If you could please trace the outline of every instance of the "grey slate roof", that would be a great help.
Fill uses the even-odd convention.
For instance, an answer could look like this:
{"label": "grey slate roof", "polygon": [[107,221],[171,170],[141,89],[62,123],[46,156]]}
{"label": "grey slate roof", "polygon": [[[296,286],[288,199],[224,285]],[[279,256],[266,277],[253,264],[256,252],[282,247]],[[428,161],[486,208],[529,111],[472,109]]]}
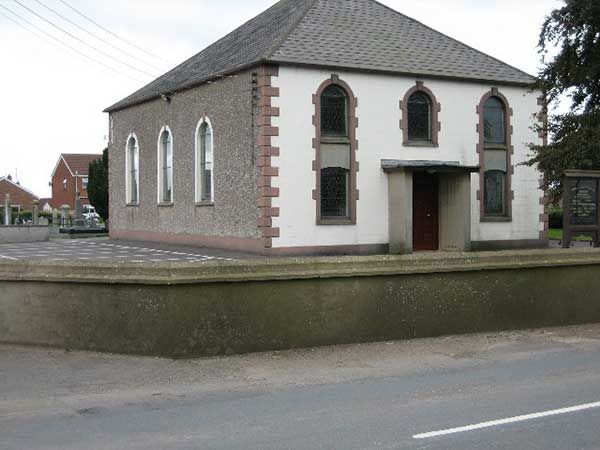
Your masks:
{"label": "grey slate roof", "polygon": [[151,83],[106,110],[110,112],[156,98],[163,94],[182,90],[259,63],[267,62],[322,66],[334,68],[415,75],[424,77],[458,79],[520,85],[530,84],[535,80],[532,76],[455,40],[374,0],[281,0],[269,9]]}

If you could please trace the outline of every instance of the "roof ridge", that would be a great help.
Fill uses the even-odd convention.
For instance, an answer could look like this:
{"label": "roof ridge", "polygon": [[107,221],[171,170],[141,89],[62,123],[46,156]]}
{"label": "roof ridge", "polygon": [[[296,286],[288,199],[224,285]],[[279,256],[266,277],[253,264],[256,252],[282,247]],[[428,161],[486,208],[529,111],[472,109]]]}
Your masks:
{"label": "roof ridge", "polygon": [[489,58],[493,60],[509,67],[529,77],[538,78],[524,71],[493,56],[492,56],[485,52],[477,49],[451,36],[433,28],[430,26],[414,18],[394,9],[378,0],[367,0],[378,4],[386,9],[391,11],[396,14],[413,21],[430,30],[461,45],[465,46],[465,47]]}
{"label": "roof ridge", "polygon": [[[289,28],[283,35],[266,53],[262,59],[269,60],[274,54],[289,37],[305,18],[310,11],[315,5],[319,0],[309,0],[308,7],[305,8],[305,10],[294,23],[289,26]],[[274,6],[285,0],[280,0],[272,6]]]}

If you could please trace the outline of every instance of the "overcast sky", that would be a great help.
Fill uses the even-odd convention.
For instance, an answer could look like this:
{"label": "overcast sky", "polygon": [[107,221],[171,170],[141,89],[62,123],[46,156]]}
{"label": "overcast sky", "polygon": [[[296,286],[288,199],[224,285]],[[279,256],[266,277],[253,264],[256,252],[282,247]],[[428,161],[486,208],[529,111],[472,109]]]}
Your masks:
{"label": "overcast sky", "polygon": [[[152,75],[158,75],[197,52],[276,2],[269,0],[64,0],[69,4],[98,23],[141,49],[127,45],[75,13],[59,0],[0,0],[0,41],[0,85],[2,89],[0,104],[0,120],[3,139],[0,154],[0,176],[17,171],[20,183],[42,197],[50,195],[49,179],[60,153],[99,153],[106,147],[107,117],[102,110],[152,80]],[[536,47],[541,24],[550,11],[562,3],[557,0],[382,0],[389,6],[459,40],[532,74],[537,74],[539,59]],[[3,14],[14,17],[4,8],[8,8],[41,29],[113,69],[109,69],[57,44],[54,40],[36,31],[43,39],[9,21]],[[93,45],[106,55],[98,53],[39,18],[32,11],[36,12],[80,39]],[[46,9],[40,3],[46,5],[81,27],[109,42],[105,44]],[[131,67],[143,67],[146,74],[134,71]],[[139,60],[144,60],[148,65],[142,66]],[[116,51],[115,46],[128,53]]]}

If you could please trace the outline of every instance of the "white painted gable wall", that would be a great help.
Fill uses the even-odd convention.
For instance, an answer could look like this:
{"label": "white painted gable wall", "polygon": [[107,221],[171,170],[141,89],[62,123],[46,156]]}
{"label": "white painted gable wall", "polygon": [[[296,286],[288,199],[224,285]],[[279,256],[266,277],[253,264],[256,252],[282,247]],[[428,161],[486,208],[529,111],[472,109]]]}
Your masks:
{"label": "white painted gable wall", "polygon": [[[322,82],[331,77],[332,71],[304,68],[280,67],[279,77],[273,77],[273,85],[280,87],[280,97],[274,99],[274,106],[281,107],[281,116],[274,119],[273,125],[279,127],[279,137],[275,137],[272,144],[281,148],[281,156],[273,159],[272,166],[280,168],[280,176],[274,179],[274,187],[280,187],[280,197],[274,200],[274,206],[281,208],[281,217],[274,219],[274,226],[280,228],[281,237],[273,240],[274,247],[374,244],[389,243],[387,177],[381,169],[381,159],[436,160],[458,161],[466,165],[479,165],[479,159],[475,149],[478,142],[476,107],[482,98],[494,85],[438,80],[425,80],[425,86],[432,90],[442,108],[439,118],[442,128],[439,137],[440,148],[402,147],[402,131],[399,126],[401,115],[399,103],[409,89],[415,85],[416,79],[407,77],[352,73],[340,71],[334,72],[352,88],[358,100],[357,116],[360,122],[357,131],[359,171],[357,178],[360,199],[357,204],[357,226],[316,226],[315,202],[312,197],[316,176],[311,167],[315,154],[311,144],[315,134],[312,118],[315,112],[312,97]],[[472,175],[472,241],[539,239],[539,232],[542,228],[538,217],[544,211],[539,201],[543,194],[538,186],[539,174],[535,169],[517,165],[526,159],[528,151],[527,143],[541,141],[531,128],[534,123],[533,114],[540,110],[536,100],[540,94],[524,88],[498,86],[515,112],[512,118],[515,174],[513,178],[514,199],[513,204],[513,221],[509,223],[479,223],[479,203],[476,198],[479,182],[479,174]]]}

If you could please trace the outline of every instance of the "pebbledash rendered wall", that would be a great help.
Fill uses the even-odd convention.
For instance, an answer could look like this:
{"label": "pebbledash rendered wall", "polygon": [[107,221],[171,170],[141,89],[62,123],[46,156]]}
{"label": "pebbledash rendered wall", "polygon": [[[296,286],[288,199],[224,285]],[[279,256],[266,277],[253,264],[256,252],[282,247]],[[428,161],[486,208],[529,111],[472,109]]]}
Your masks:
{"label": "pebbledash rendered wall", "polygon": [[[538,103],[539,94],[526,88],[466,82],[422,79],[425,87],[432,91],[441,106],[438,119],[441,124],[438,147],[403,147],[400,102],[408,90],[416,85],[417,78],[270,65],[265,73],[261,66],[175,94],[170,101],[156,100],[112,113],[110,153],[111,232],[112,238],[174,242],[268,253],[316,253],[326,251],[383,252],[389,242],[388,176],[381,169],[381,159],[456,161],[464,165],[479,165],[477,146],[479,140],[477,107],[483,96],[495,87],[506,97],[513,112],[511,119],[513,153],[512,158],[512,221],[486,224],[480,221],[479,174],[473,174],[471,180],[471,239],[475,249],[502,247],[523,247],[544,245],[542,238],[547,225],[543,192],[539,189],[540,174],[533,168],[519,165],[527,158],[527,144],[541,139],[531,128],[541,108]],[[357,224],[350,226],[320,226],[316,224],[316,202],[313,197],[316,182],[313,141],[315,137],[313,94],[333,73],[350,86],[358,100],[356,111],[359,171],[357,175]],[[214,206],[195,206],[194,191],[195,132],[198,122],[205,115],[212,121],[214,142]],[[157,206],[157,144],[159,131],[167,124],[173,133],[174,165],[174,205],[169,207]],[[125,146],[130,133],[136,133],[140,149],[140,206],[126,206],[125,195]]]}
{"label": "pebbledash rendered wall", "polygon": [[[273,205],[280,208],[280,216],[273,219],[273,226],[280,229],[280,237],[273,240],[273,248],[368,245],[375,246],[389,243],[388,216],[388,180],[381,168],[381,159],[457,161],[464,165],[479,166],[477,125],[479,120],[476,108],[485,94],[495,87],[506,97],[514,113],[511,118],[514,174],[512,178],[514,197],[512,204],[512,222],[480,223],[480,203],[477,198],[479,187],[479,174],[472,174],[471,237],[475,247],[484,247],[487,241],[491,246],[503,240],[507,246],[529,246],[543,244],[539,234],[544,230],[544,205],[540,204],[544,194],[539,187],[540,175],[535,169],[518,165],[527,159],[528,143],[541,143],[541,139],[532,129],[540,109],[538,102],[540,94],[525,88],[467,82],[420,79],[433,93],[441,106],[438,119],[441,123],[438,148],[403,146],[400,102],[408,90],[416,85],[416,78],[281,66],[278,77],[273,77],[273,85],[279,87],[280,95],[273,103],[280,108],[280,116],[273,119],[273,125],[279,128],[279,136],[273,138],[273,144],[281,149],[280,156],[273,159],[272,164],[279,167],[279,177],[273,179],[273,186],[279,188],[280,194]],[[357,175],[358,200],[357,205],[357,224],[353,226],[318,226],[315,222],[315,201],[312,196],[315,185],[315,173],[312,166],[315,156],[313,145],[315,130],[312,120],[315,111],[312,96],[324,81],[331,78],[333,73],[350,86],[359,103],[356,109],[359,171]]]}
{"label": "pebbledash rendered wall", "polygon": [[[159,99],[111,113],[110,118],[110,192],[111,238],[175,242],[245,250],[262,250],[261,234],[258,227],[256,150],[253,145],[256,140],[253,115],[252,74],[251,70],[174,94],[169,102]],[[213,206],[195,206],[195,134],[199,121],[205,116],[209,118],[213,128],[214,166],[214,190],[215,200]],[[169,125],[173,138],[174,206],[157,206],[157,148],[160,130]],[[125,188],[125,157],[126,141],[131,132],[136,134],[139,145],[140,195],[139,206],[127,206]]]}

